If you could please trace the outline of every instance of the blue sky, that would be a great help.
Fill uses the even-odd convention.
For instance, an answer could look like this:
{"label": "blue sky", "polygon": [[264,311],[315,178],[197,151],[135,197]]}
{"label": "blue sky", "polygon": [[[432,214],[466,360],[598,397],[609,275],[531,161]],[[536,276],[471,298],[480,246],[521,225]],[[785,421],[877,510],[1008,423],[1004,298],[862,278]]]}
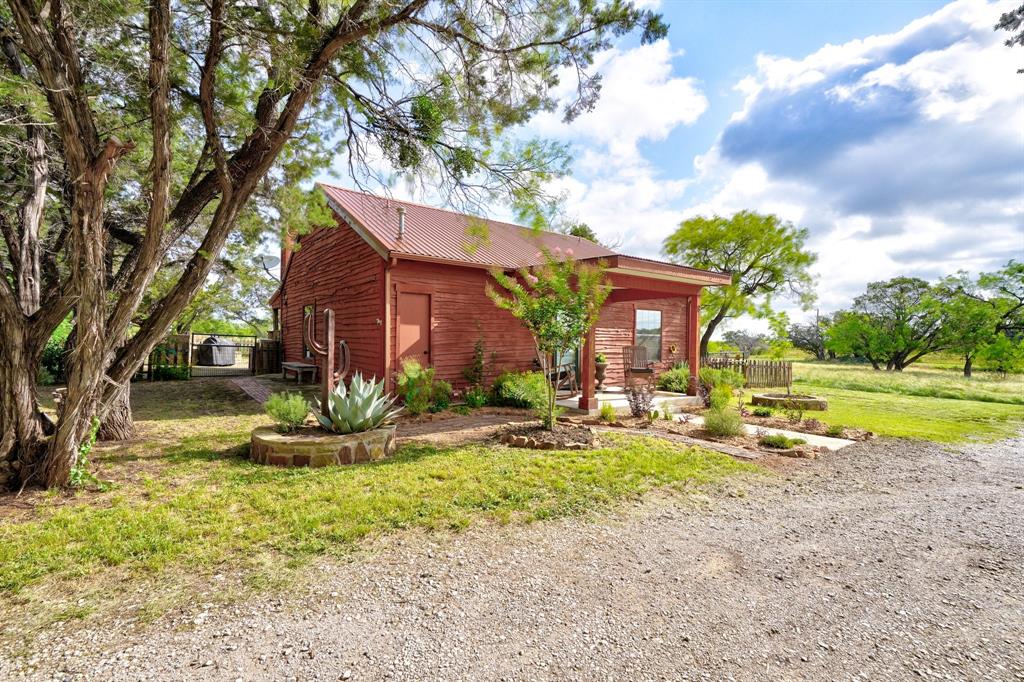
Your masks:
{"label": "blue sky", "polygon": [[[550,188],[565,195],[567,214],[592,226],[603,240],[616,240],[623,252],[658,258],[663,240],[687,217],[748,209],[775,213],[811,230],[810,247],[818,253],[819,307],[826,312],[845,306],[868,282],[903,274],[933,278],[962,269],[975,272],[997,268],[1011,258],[1024,259],[1024,76],[1014,72],[1024,65],[1024,49],[1007,49],[991,26],[1015,1],[958,0],[951,3],[917,1],[798,2],[766,1],[692,2],[643,0],[661,12],[671,27],[667,39],[642,47],[632,36],[597,57],[596,66],[603,78],[602,96],[594,109],[566,126],[557,113],[537,115],[524,131],[570,143],[575,159],[571,174]],[[802,313],[782,302],[795,319]],[[567,97],[574,83],[563,82]]]}

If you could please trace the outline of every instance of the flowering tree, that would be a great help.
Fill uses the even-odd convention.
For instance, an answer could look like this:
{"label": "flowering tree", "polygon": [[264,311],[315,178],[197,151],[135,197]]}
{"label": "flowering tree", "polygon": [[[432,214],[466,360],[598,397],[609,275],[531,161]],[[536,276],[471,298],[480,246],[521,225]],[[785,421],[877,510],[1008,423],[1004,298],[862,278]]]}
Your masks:
{"label": "flowering tree", "polygon": [[[519,270],[516,276],[495,269],[490,273],[502,291],[488,285],[487,294],[499,308],[506,310],[522,322],[534,339],[538,360],[546,377],[551,378],[554,363],[566,352],[579,347],[582,340],[597,321],[600,309],[611,290],[604,276],[605,266],[581,264],[574,260],[572,248],[563,253],[558,247],[553,251],[544,250],[538,254],[544,262],[540,265]],[[546,405],[541,415],[546,429],[554,428],[556,388],[554,382],[548,380]]]}

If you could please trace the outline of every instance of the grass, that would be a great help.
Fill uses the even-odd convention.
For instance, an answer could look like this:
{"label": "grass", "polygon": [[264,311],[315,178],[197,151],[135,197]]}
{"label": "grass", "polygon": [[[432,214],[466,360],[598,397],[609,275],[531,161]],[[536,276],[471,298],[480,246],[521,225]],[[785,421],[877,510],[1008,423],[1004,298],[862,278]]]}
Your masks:
{"label": "grass", "polygon": [[533,451],[478,444],[454,447],[406,446],[392,459],[363,465],[317,469],[280,469],[254,465],[243,458],[250,428],[268,419],[223,381],[195,381],[137,388],[133,397],[143,439],[127,446],[99,448],[95,457],[101,477],[115,482],[110,493],[80,493],[70,499],[39,494],[34,511],[0,521],[0,596],[33,599],[54,591],[74,594],[78,586],[117,579],[162,581],[165,575],[209,575],[215,572],[241,573],[259,581],[267,566],[302,565],[315,557],[345,555],[364,539],[404,529],[459,530],[477,522],[522,522],[591,512],[660,486],[691,490],[755,468],[722,455],[653,439],[615,436],[601,450],[570,452]]}
{"label": "grass", "polygon": [[925,439],[948,444],[972,440],[996,440],[1013,436],[1024,426],[1024,377],[1015,375],[1003,378],[991,373],[979,373],[967,380],[954,370],[935,367],[912,368],[901,373],[876,371],[869,367],[836,363],[798,362],[794,364],[793,392],[814,394],[829,399],[829,409],[825,412],[804,412],[804,418],[814,418],[826,423],[869,430],[884,436]]}
{"label": "grass", "polygon": [[857,391],[974,401],[1024,405],[1024,375],[1011,375],[1004,377],[988,372],[980,372],[968,379],[954,371],[935,368],[912,368],[899,372],[876,371],[865,366],[816,363],[798,363],[794,365],[795,380],[804,386],[845,389]]}

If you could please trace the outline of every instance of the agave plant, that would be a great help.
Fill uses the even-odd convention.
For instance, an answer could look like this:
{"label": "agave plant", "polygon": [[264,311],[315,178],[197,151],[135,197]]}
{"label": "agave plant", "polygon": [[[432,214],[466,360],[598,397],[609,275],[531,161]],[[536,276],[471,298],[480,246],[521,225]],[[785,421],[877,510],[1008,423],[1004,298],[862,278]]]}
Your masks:
{"label": "agave plant", "polygon": [[[384,395],[384,381],[376,382],[374,378],[365,381],[360,373],[356,371],[348,387],[340,381],[330,394],[328,409],[324,410],[321,404],[317,417],[324,429],[343,434],[362,432],[391,424],[401,409],[394,407],[395,398]],[[329,414],[330,418],[323,415],[324,411]]]}

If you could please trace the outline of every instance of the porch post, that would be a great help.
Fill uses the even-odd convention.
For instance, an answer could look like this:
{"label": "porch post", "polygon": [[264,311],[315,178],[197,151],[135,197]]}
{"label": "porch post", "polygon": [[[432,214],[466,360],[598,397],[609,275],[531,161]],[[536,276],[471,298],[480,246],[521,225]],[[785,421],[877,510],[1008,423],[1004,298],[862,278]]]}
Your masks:
{"label": "porch post", "polygon": [[597,410],[595,382],[595,330],[591,327],[584,340],[580,358],[580,370],[582,374],[581,387],[581,393],[578,405],[581,410]]}
{"label": "porch post", "polygon": [[687,347],[688,363],[690,376],[688,390],[688,395],[696,395],[699,384],[700,354],[700,326],[699,313],[700,297],[699,293],[688,297]]}

